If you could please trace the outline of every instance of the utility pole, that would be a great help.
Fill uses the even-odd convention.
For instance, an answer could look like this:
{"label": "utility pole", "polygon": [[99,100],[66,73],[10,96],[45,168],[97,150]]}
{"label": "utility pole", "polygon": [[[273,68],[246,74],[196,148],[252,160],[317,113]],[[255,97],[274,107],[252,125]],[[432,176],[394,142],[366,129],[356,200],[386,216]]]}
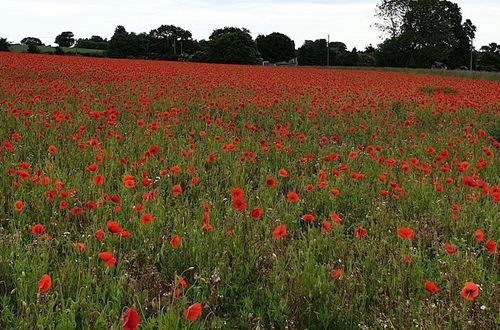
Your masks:
{"label": "utility pole", "polygon": [[471,47],[470,62],[470,71],[474,70],[473,69],[473,40],[471,37]]}
{"label": "utility pole", "polygon": [[329,65],[329,61],[330,63],[329,58],[330,60],[329,46],[330,40],[330,36],[328,33],[327,46],[327,68]]}

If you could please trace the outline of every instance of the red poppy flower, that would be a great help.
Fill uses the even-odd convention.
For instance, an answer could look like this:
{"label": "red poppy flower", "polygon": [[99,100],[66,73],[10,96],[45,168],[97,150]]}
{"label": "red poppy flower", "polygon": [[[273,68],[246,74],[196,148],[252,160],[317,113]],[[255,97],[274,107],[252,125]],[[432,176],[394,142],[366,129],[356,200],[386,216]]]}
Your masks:
{"label": "red poppy flower", "polygon": [[180,244],[181,239],[180,236],[176,235],[174,235],[171,240],[170,243],[170,244],[174,249],[178,248],[178,247]]}
{"label": "red poppy flower", "polygon": [[266,183],[268,187],[274,187],[276,186],[276,182],[274,178],[270,177],[267,177],[266,179]]}
{"label": "red poppy flower", "polygon": [[24,205],[22,201],[16,201],[14,204],[16,210],[18,211],[22,211],[24,207]]}
{"label": "red poppy flower", "polygon": [[153,220],[153,216],[150,214],[144,214],[141,218],[141,222],[144,224],[148,224],[152,222]]}
{"label": "red poppy flower", "polygon": [[42,275],[38,283],[38,292],[41,293],[48,291],[51,287],[52,283],[51,277],[49,275],[45,274],[43,275]]}
{"label": "red poppy flower", "polygon": [[257,209],[253,209],[250,213],[250,216],[254,219],[256,220],[260,218],[263,213],[263,210],[259,208],[255,208]]}
{"label": "red poppy flower", "polygon": [[456,253],[456,252],[455,248],[450,244],[448,243],[443,246],[443,247],[448,253],[452,255]]}
{"label": "red poppy flower", "polygon": [[330,216],[331,220],[339,224],[340,224],[342,220],[338,215],[337,213],[334,213],[330,214]]}
{"label": "red poppy flower", "polygon": [[278,175],[281,177],[288,177],[288,175],[289,175],[287,171],[283,169],[281,169],[278,171]]}
{"label": "red poppy flower", "polygon": [[181,185],[174,185],[172,189],[172,194],[175,196],[177,196],[181,194],[182,193],[182,189]]}
{"label": "red poppy flower", "polygon": [[273,232],[273,236],[278,239],[280,239],[286,235],[287,234],[287,230],[285,225],[279,225],[281,226],[277,226]]}
{"label": "red poppy flower", "polygon": [[37,224],[33,226],[30,226],[30,229],[35,236],[38,236],[42,234],[45,230],[44,226],[40,224]]}
{"label": "red poppy flower", "polygon": [[367,230],[361,226],[357,228],[356,229],[354,233],[355,237],[362,239],[366,236],[367,232]]}
{"label": "red poppy flower", "polygon": [[287,200],[290,202],[297,202],[299,199],[299,195],[295,192],[289,192],[287,195]]}
{"label": "red poppy flower", "polygon": [[401,238],[406,239],[410,239],[415,237],[413,230],[410,229],[405,227],[404,227],[397,229],[397,233]]}
{"label": "red poppy flower", "polygon": [[54,146],[52,145],[48,147],[48,153],[53,154],[55,154],[57,152],[57,148]]}
{"label": "red poppy flower", "polygon": [[123,330],[136,330],[140,322],[140,318],[138,313],[136,312],[135,307],[136,306],[132,306],[129,310],[124,316],[123,323]]}
{"label": "red poppy flower", "polygon": [[435,283],[428,281],[426,281],[425,284],[425,289],[432,294],[434,294],[439,291],[438,287],[435,284]]}
{"label": "red poppy flower", "polygon": [[78,252],[81,253],[85,252],[86,246],[84,243],[76,243],[75,246]]}
{"label": "red poppy flower", "polygon": [[244,200],[244,191],[240,188],[232,188],[231,193],[231,198],[234,200]]}
{"label": "red poppy flower", "polygon": [[305,221],[314,221],[315,217],[314,215],[310,214],[307,214],[303,215],[302,219]]}
{"label": "red poppy flower", "polygon": [[103,230],[99,230],[95,233],[95,237],[98,241],[102,241],[103,240],[105,235]]}
{"label": "red poppy flower", "polygon": [[113,267],[117,261],[116,258],[114,258],[112,253],[110,252],[101,252],[103,253],[99,253],[98,256],[101,260],[105,262],[106,266],[111,267]]}
{"label": "red poppy flower", "polygon": [[466,282],[464,288],[460,291],[461,296],[470,301],[475,300],[479,295],[479,287],[473,282]]}
{"label": "red poppy flower", "polygon": [[236,210],[240,211],[244,211],[242,210],[246,209],[247,205],[244,200],[240,199],[233,201],[233,206]]}
{"label": "red poppy flower", "polygon": [[485,246],[488,251],[493,254],[496,253],[496,242],[495,242],[492,240],[488,240],[487,242],[486,240]]}
{"label": "red poppy flower", "polygon": [[102,175],[95,175],[93,179],[93,183],[96,185],[103,185],[105,181],[104,176]]}
{"label": "red poppy flower", "polygon": [[331,222],[330,222],[326,220],[325,219],[322,223],[321,231],[326,233],[330,232],[331,228]]}
{"label": "red poppy flower", "polygon": [[112,233],[118,234],[122,232],[122,229],[118,223],[112,221],[108,221],[107,224],[107,229]]}
{"label": "red poppy flower", "polygon": [[200,303],[196,303],[188,307],[188,309],[184,311],[184,316],[187,320],[192,321],[196,320],[201,314],[202,312],[202,306]]}
{"label": "red poppy flower", "polygon": [[474,234],[475,236],[476,241],[477,243],[481,243],[484,239],[484,232],[481,230],[476,230]]}
{"label": "red poppy flower", "polygon": [[332,279],[336,279],[340,277],[342,275],[343,271],[342,269],[337,269],[333,271],[332,270],[331,277]]}

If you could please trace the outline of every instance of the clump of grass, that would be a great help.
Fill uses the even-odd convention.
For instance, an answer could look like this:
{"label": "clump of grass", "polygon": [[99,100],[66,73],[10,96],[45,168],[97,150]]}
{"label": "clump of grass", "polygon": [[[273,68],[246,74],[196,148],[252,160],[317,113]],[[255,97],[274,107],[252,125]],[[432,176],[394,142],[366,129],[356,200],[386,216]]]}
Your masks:
{"label": "clump of grass", "polygon": [[500,123],[497,122],[491,126],[490,125],[487,129],[488,134],[496,141],[499,141],[500,143]]}
{"label": "clump of grass", "polygon": [[427,85],[419,88],[419,92],[420,91],[426,94],[440,93],[447,94],[457,94],[458,92],[459,91],[455,89],[448,86],[433,86]]}

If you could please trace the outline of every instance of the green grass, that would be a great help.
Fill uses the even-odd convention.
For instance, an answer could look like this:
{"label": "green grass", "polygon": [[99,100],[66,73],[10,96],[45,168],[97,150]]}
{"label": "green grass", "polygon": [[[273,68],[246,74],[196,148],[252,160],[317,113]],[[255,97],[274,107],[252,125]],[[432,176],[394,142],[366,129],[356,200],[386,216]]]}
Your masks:
{"label": "green grass", "polygon": [[459,70],[426,69],[414,68],[381,67],[354,67],[336,66],[332,66],[331,69],[352,70],[361,70],[382,71],[404,73],[421,74],[448,77],[464,78],[473,79],[495,81],[500,81],[500,72],[479,71]]}
{"label": "green grass", "polygon": [[[500,324],[499,258],[474,239],[474,230],[483,229],[486,240],[498,240],[500,205],[481,189],[465,187],[460,181],[472,171],[490,187],[498,184],[499,154],[482,130],[493,125],[499,113],[498,83],[357,71],[297,69],[120,60],[2,53],[0,57],[0,146],[13,148],[0,150],[0,329],[121,329],[124,313],[134,304],[141,318],[140,329],[496,329]],[[467,280],[481,284],[480,296],[474,301],[465,300],[459,293]],[[238,212],[232,205],[230,190],[236,186],[244,190],[248,207]],[[203,305],[202,317],[189,323],[182,312],[196,301]],[[107,231],[106,222],[116,221],[132,235],[125,239]],[[327,233],[321,230],[321,225],[335,211],[343,220]],[[42,274],[51,274],[53,285],[47,292],[38,293],[37,283]],[[96,256],[102,251],[111,251],[119,261],[110,269]],[[403,226],[414,230],[415,238],[403,241],[395,232]],[[92,201],[99,206],[75,216],[69,210]],[[208,204],[212,230],[203,231],[204,203]],[[28,226],[43,224],[49,237],[34,236]],[[287,235],[278,240],[271,234],[278,224],[287,226]],[[434,296],[425,291],[424,281],[434,281],[440,289]],[[136,188],[127,188],[121,180],[127,175],[135,176]],[[354,230],[361,225],[369,232],[364,239],[355,238]],[[263,208],[263,216],[256,221],[248,215],[253,208]],[[404,173],[401,162],[414,158],[419,162]],[[181,245],[176,250],[169,245],[172,235],[181,235]],[[293,190],[301,196],[297,203],[287,202],[286,195]],[[147,225],[139,221],[142,213],[151,213],[155,220]],[[23,180],[17,171],[29,164],[30,179]],[[442,248],[445,243],[452,243],[458,251],[452,256]],[[104,185],[95,185],[92,179],[96,174],[105,175]],[[471,162],[467,172],[458,172],[457,163]],[[175,196],[170,192],[175,184],[183,186],[182,194]],[[99,242],[94,236],[96,230],[105,230],[105,239]],[[300,218],[307,213],[317,216],[314,222],[305,222]],[[318,186],[321,171],[325,171],[327,187]],[[83,254],[74,247],[77,241],[87,245]],[[267,187],[266,177],[276,178],[276,187]],[[333,280],[331,272],[342,268],[342,277]],[[351,179],[350,172],[364,173],[364,179]],[[157,155],[146,154],[153,144],[160,150]],[[143,195],[152,190],[158,195],[151,201]],[[179,286],[179,275],[189,283],[187,289]],[[15,201],[24,201],[24,210],[16,211]],[[445,149],[450,154],[443,160],[435,160]],[[91,164],[98,164],[97,173],[85,170]],[[289,177],[277,176],[280,169],[288,169]],[[105,199],[105,194],[120,197],[120,202]],[[145,177],[155,181],[148,187],[141,183]],[[328,191],[335,187],[342,192],[335,197]],[[475,169],[481,158],[488,166]],[[385,197],[378,193],[382,188],[391,192]],[[434,179],[445,187],[437,192]],[[333,153],[339,154],[335,160],[324,160]],[[57,147],[56,153],[48,153],[49,145]],[[181,168],[180,174],[170,171],[175,165]],[[181,296],[174,297],[174,289],[181,289]],[[62,200],[70,203],[68,208],[60,207]],[[54,189],[55,200],[46,197]],[[386,172],[387,183],[378,178]],[[455,215],[452,205],[461,206]],[[192,186],[193,176],[201,181]],[[136,213],[138,203],[145,209]],[[338,169],[342,163],[350,170]],[[33,180],[39,169],[41,178]]]}
{"label": "green grass", "polygon": [[[96,55],[104,54],[104,50],[89,49],[69,47],[62,47],[62,49],[65,53],[76,54],[98,54]],[[25,45],[17,44],[13,44],[9,47],[11,52],[26,53],[29,46]],[[55,51],[55,47],[43,46],[37,46],[41,52],[42,53],[52,53]]]}

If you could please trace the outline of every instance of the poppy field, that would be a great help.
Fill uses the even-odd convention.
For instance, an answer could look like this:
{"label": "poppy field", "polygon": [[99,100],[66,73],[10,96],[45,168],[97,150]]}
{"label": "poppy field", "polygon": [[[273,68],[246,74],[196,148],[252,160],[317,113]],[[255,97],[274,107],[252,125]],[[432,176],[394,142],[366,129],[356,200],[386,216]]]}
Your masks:
{"label": "poppy field", "polygon": [[473,329],[492,329],[500,326],[500,265],[497,248],[500,231],[500,182],[499,145],[500,82],[387,72],[244,66],[67,57],[1,53],[0,62],[0,329],[257,329]]}

